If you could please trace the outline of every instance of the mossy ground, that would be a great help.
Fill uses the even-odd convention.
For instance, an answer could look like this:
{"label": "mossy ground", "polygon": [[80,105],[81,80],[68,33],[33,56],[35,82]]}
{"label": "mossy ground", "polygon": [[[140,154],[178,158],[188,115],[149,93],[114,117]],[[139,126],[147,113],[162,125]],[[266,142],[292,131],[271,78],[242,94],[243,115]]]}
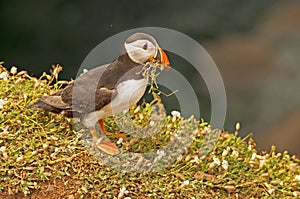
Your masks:
{"label": "mossy ground", "polygon": [[[27,106],[44,94],[50,94],[59,90],[60,86],[68,82],[57,82],[57,76],[61,68],[55,67],[49,75],[45,74],[40,78],[31,77],[25,72],[8,71],[0,63],[0,158],[0,198],[122,198],[126,197],[131,198],[300,198],[300,172],[299,161],[295,156],[291,156],[286,152],[277,154],[275,146],[271,148],[269,152],[258,153],[255,148],[255,144],[250,135],[242,139],[236,133],[222,132],[213,150],[206,157],[198,157],[200,147],[203,143],[203,137],[211,131],[207,124],[199,122],[198,130],[192,143],[178,159],[167,167],[154,172],[138,173],[130,173],[112,169],[91,155],[80,139],[78,133],[74,129],[71,121],[60,115],[29,110]],[[158,147],[168,142],[172,133],[177,131],[183,121],[173,116],[166,116],[165,125],[162,132],[148,139],[142,139],[131,142],[132,138],[128,136],[120,147],[133,151],[148,151],[150,146]],[[132,118],[140,123],[148,122],[150,105],[146,103],[139,108],[133,107],[130,111]],[[106,123],[107,130],[113,132],[119,132],[112,118],[107,118]]]}

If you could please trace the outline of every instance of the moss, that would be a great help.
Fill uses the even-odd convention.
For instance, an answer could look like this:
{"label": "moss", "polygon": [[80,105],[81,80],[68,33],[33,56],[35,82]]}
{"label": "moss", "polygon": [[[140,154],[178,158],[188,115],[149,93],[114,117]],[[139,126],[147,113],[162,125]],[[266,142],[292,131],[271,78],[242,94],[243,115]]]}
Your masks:
{"label": "moss", "polygon": [[[124,196],[134,198],[243,198],[291,198],[300,197],[299,178],[300,173],[299,160],[294,156],[290,156],[288,152],[277,153],[274,146],[267,152],[258,153],[255,148],[255,144],[250,135],[245,138],[238,137],[237,133],[223,132],[211,129],[207,123],[190,118],[186,119],[176,116],[164,116],[159,122],[160,131],[149,138],[134,138],[134,135],[129,135],[119,146],[123,151],[148,153],[155,152],[165,146],[177,136],[185,137],[184,129],[192,130],[192,143],[183,143],[191,145],[187,148],[174,148],[182,152],[171,164],[156,171],[135,173],[121,171],[107,166],[103,160],[98,153],[88,150],[89,146],[86,142],[89,136],[87,130],[79,131],[74,127],[77,123],[65,118],[60,115],[29,110],[27,106],[44,94],[52,94],[69,82],[57,80],[61,67],[55,65],[49,74],[44,73],[40,78],[31,77],[24,71],[18,73],[14,70],[10,73],[1,62],[0,67],[0,128],[0,154],[1,158],[0,175],[0,197],[8,198],[12,197],[51,198],[67,197],[72,198],[123,198]],[[140,106],[133,106],[128,113],[130,118],[137,124],[144,126],[152,121],[151,115],[155,103],[145,103]],[[118,133],[122,132],[116,123],[121,121],[126,126],[126,118],[124,114],[117,122],[115,117],[107,118],[105,122],[107,130]],[[216,145],[205,143],[208,137],[216,140]],[[212,149],[206,156],[201,157],[202,151]],[[152,157],[145,157],[148,162]]]}

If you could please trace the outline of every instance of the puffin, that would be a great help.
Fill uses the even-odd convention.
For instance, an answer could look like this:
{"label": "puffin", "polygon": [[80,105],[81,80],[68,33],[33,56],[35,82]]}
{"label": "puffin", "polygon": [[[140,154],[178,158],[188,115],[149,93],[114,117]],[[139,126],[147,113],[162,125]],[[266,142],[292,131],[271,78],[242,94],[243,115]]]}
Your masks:
{"label": "puffin", "polygon": [[[165,52],[159,46],[156,40],[151,35],[144,33],[134,33],[126,39],[122,46],[120,55],[111,63],[96,67],[84,73],[78,77],[70,84],[60,91],[49,96],[43,96],[36,102],[28,106],[33,110],[39,110],[61,114],[70,118],[79,118],[81,123],[90,130],[93,140],[93,144],[102,151],[110,155],[115,155],[119,153],[117,145],[105,136],[107,133],[104,126],[104,119],[127,110],[141,99],[145,92],[148,84],[148,77],[144,75],[143,70],[152,64],[155,66],[163,65],[165,69],[170,67],[170,62]],[[96,129],[96,125],[100,125],[100,131],[102,136],[98,137]]]}

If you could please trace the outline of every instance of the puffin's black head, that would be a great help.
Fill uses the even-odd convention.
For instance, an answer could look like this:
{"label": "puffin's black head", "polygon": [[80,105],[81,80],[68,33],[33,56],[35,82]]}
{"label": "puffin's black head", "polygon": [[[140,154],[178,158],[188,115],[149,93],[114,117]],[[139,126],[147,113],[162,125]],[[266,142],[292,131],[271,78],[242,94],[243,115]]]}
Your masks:
{"label": "puffin's black head", "polygon": [[135,33],[126,39],[124,45],[126,52],[132,61],[133,61],[140,64],[144,64],[148,62],[158,62],[164,64],[167,68],[171,66],[170,65],[168,58],[166,54],[159,46],[156,40],[151,36],[147,34],[143,33]]}

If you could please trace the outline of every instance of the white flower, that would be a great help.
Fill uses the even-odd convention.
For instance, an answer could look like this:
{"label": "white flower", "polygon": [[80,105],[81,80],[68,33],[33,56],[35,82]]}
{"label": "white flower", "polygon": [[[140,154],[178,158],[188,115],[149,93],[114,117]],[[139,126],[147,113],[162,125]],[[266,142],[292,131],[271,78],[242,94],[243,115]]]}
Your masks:
{"label": "white flower", "polygon": [[197,156],[194,157],[194,162],[198,163],[199,159],[199,157]]}
{"label": "white flower", "polygon": [[232,152],[232,156],[237,157],[239,156],[239,152],[234,150]]}
{"label": "white flower", "polygon": [[297,180],[300,185],[300,175],[296,175],[295,178],[296,182]]}
{"label": "white flower", "polygon": [[5,154],[6,148],[5,146],[1,146],[0,149],[0,150],[3,154],[4,152]]}
{"label": "white flower", "polygon": [[251,160],[254,160],[255,159],[257,154],[254,152],[251,157]]}
{"label": "white flower", "polygon": [[165,154],[164,150],[157,150],[157,154],[160,155],[165,155]]}
{"label": "white flower", "polygon": [[214,164],[220,165],[221,163],[219,159],[215,157],[213,159],[213,163],[216,163]]}
{"label": "white flower", "polygon": [[266,157],[264,155],[263,157],[259,162],[259,168],[261,168],[265,165],[266,161]]}
{"label": "white flower", "polygon": [[155,122],[151,120],[150,122],[150,126],[154,126],[155,124]]}
{"label": "white flower", "polygon": [[120,191],[118,195],[118,199],[123,197],[126,191],[126,189],[127,188],[123,187],[119,189],[121,190]]}
{"label": "white flower", "polygon": [[273,188],[270,189],[268,189],[268,193],[271,194],[276,190]]}
{"label": "white flower", "polygon": [[284,185],[283,181],[280,181],[279,185],[280,184],[282,187]]}
{"label": "white flower", "polygon": [[8,78],[6,77],[8,77],[8,73],[5,71],[1,73],[0,74],[0,79],[3,79],[5,82]]}
{"label": "white flower", "polygon": [[213,157],[213,161],[214,162],[210,163],[209,168],[213,168],[218,165],[218,167],[221,163],[219,159],[215,157]]}
{"label": "white flower", "polygon": [[180,188],[182,188],[188,185],[189,185],[189,180],[185,180],[181,185]]}
{"label": "white flower", "polygon": [[83,73],[89,72],[88,71],[88,69],[83,69]]}
{"label": "white flower", "polygon": [[226,170],[227,170],[229,165],[228,162],[229,161],[223,160],[222,163],[222,167]]}
{"label": "white flower", "polygon": [[10,73],[14,75],[15,74],[17,73],[17,68],[14,66],[13,66],[10,71]]}
{"label": "white flower", "polygon": [[185,185],[189,185],[189,180],[186,180],[182,183]]}
{"label": "white flower", "polygon": [[119,141],[118,139],[117,144],[121,144],[123,142],[123,138],[119,138]]}
{"label": "white flower", "polygon": [[49,145],[47,143],[43,143],[43,146],[42,144],[43,149],[47,149]]}
{"label": "white flower", "polygon": [[5,105],[9,102],[8,101],[1,99],[0,100],[0,109],[3,109],[4,105]]}
{"label": "white flower", "polygon": [[24,158],[23,156],[19,156],[16,160],[16,162],[21,162],[25,159]]}
{"label": "white flower", "polygon": [[222,157],[223,157],[227,156],[228,152],[229,154],[230,148],[231,147],[227,147],[222,153]]}
{"label": "white flower", "polygon": [[294,191],[293,192],[293,196],[296,197],[300,194],[297,194],[300,192]]}
{"label": "white flower", "polygon": [[79,75],[81,76],[85,73],[89,71],[87,69],[83,69],[81,74]]}
{"label": "white flower", "polygon": [[172,116],[177,117],[181,117],[181,116],[180,112],[173,110],[171,113]]}

